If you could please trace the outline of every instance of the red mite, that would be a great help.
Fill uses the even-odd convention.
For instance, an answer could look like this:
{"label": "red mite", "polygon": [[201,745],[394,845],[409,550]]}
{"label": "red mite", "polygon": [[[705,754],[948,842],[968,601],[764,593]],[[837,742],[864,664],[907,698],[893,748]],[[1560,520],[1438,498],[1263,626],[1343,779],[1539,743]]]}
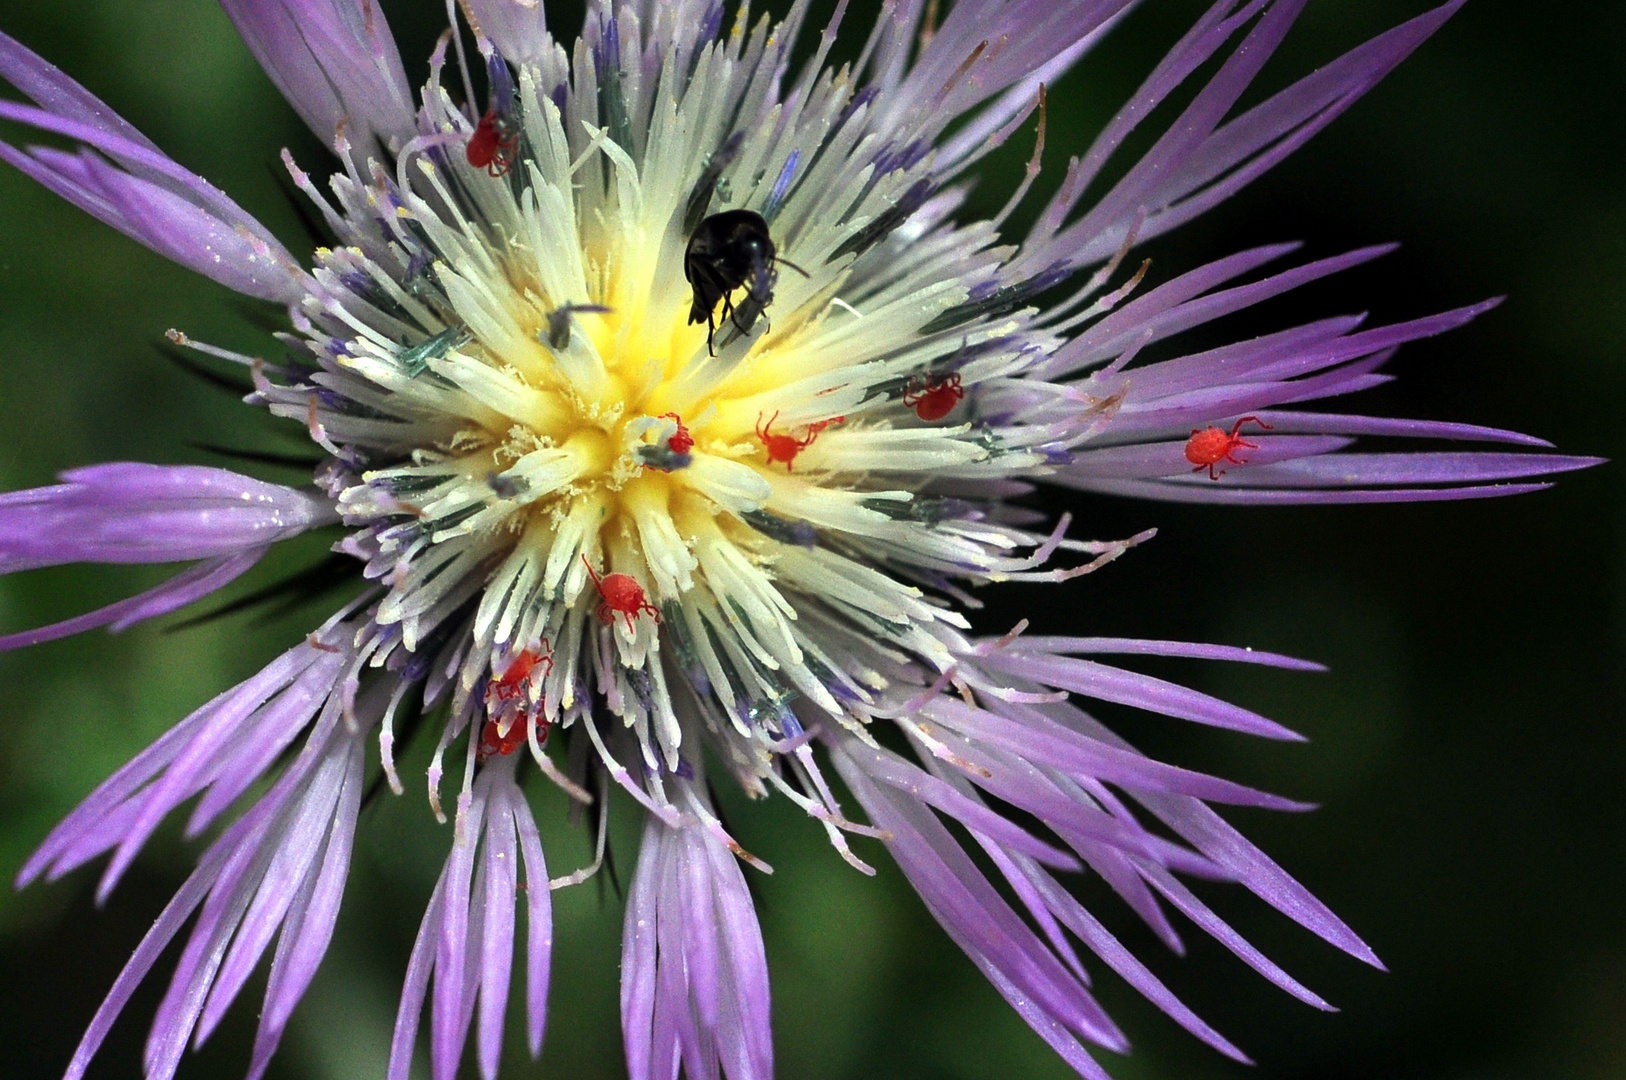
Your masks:
{"label": "red mite", "polygon": [[660,419],[670,419],[676,424],[677,430],[668,440],[668,447],[675,454],[688,454],[692,449],[695,442],[678,414],[674,413],[661,414]]}
{"label": "red mite", "polygon": [[1237,420],[1229,433],[1218,427],[1193,430],[1184,450],[1185,457],[1196,467],[1191,471],[1198,472],[1208,468],[1212,480],[1217,480],[1224,472],[1217,467],[1222,461],[1235,465],[1243,465],[1247,463],[1233,456],[1237,449],[1258,449],[1258,444],[1244,440],[1239,436],[1240,428],[1245,424],[1251,422],[1268,431],[1272,426],[1255,416],[1246,416]]}
{"label": "red mite", "polygon": [[601,622],[609,625],[618,613],[624,615],[629,633],[634,632],[634,619],[640,614],[649,613],[659,624],[660,616],[658,608],[648,600],[643,588],[634,577],[621,573],[611,573],[601,577],[593,570],[584,553],[582,560],[600,595],[601,601],[596,613]]}
{"label": "red mite", "polygon": [[787,472],[793,471],[793,461],[801,451],[811,445],[826,428],[845,419],[845,417],[835,417],[830,420],[814,422],[806,426],[804,436],[799,439],[789,434],[772,434],[772,427],[779,414],[777,410],[764,424],[760,413],[756,433],[767,451],[769,464],[778,463],[786,464]]}
{"label": "red mite", "polygon": [[930,375],[918,376],[909,383],[903,395],[903,403],[914,409],[921,421],[930,422],[946,417],[965,396],[960,374],[954,373],[940,379]]}
{"label": "red mite", "polygon": [[[540,713],[540,708],[530,704],[533,676],[544,679],[552,672],[553,662],[550,644],[543,638],[541,649],[526,649],[513,658],[501,677],[488,681],[485,694],[485,706],[489,718],[483,728],[477,755],[481,761],[493,756],[508,756],[527,742],[529,725],[536,722],[539,745],[546,742],[550,724]],[[501,730],[505,721],[509,724],[505,735]]]}
{"label": "red mite", "polygon": [[518,134],[509,130],[505,122],[499,118],[495,109],[489,109],[479,121],[466,146],[466,154],[469,164],[476,168],[484,168],[493,177],[499,177],[507,174],[515,161]]}

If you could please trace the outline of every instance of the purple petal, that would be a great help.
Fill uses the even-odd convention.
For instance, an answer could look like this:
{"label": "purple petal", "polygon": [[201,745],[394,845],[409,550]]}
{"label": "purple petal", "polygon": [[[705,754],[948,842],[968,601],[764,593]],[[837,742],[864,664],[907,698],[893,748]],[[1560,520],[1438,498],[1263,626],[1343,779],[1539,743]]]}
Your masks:
{"label": "purple petal", "polygon": [[345,785],[337,800],[337,806],[320,869],[301,901],[295,904],[281,932],[271,970],[260,1025],[256,1037],[249,1080],[258,1080],[265,1070],[294,1009],[311,982],[332,938],[350,864],[354,832],[363,793],[363,756],[357,743],[351,754]]}
{"label": "purple petal", "polygon": [[1069,893],[1037,865],[1019,862],[1022,880],[1029,882],[1038,891],[1047,907],[1101,959],[1135,989],[1161,1009],[1189,1032],[1227,1056],[1246,1064],[1253,1064],[1242,1051],[1203,1021],[1182,1002]]}
{"label": "purple petal", "polygon": [[[20,883],[26,883],[47,869],[53,879],[125,840],[154,802],[168,799],[163,814],[193,795],[209,781],[206,763],[218,756],[215,749],[252,730],[250,719],[267,701],[300,681],[312,681],[331,689],[335,657],[303,643],[279,657],[259,673],[199,708],[99,787],[50,834],[24,867]],[[150,784],[157,776],[177,770],[187,775],[169,791]],[[300,727],[314,711],[314,704],[306,708]],[[315,670],[329,664],[328,672]],[[188,762],[204,763],[201,768]]]}
{"label": "purple petal", "polygon": [[1154,640],[1095,637],[1065,637],[1038,635],[1030,635],[1017,638],[1007,646],[1010,651],[1073,654],[1125,654],[1171,656],[1244,662],[1296,670],[1320,672],[1327,670],[1324,665],[1269,652],[1257,651],[1251,648]]}
{"label": "purple petal", "polygon": [[1512,443],[1541,448],[1551,448],[1553,444],[1546,440],[1512,431],[1461,423],[1275,410],[1261,413],[1261,418],[1270,423],[1277,432],[1352,435],[1376,435],[1411,438],[1477,440]]}
{"label": "purple petal", "polygon": [[635,1080],[676,1080],[680,1063],[689,1077],[717,1077],[719,1069],[732,1080],[770,1080],[773,1074],[768,972],[754,907],[738,864],[729,849],[698,825],[674,829],[648,818],[623,932],[622,1021],[629,1075]]}
{"label": "purple petal", "polygon": [[314,495],[214,468],[115,463],[67,472],[61,485],[0,494],[0,574],[75,561],[118,563],[172,562],[217,557],[262,547],[337,519],[331,505]]}
{"label": "purple petal", "polygon": [[[1149,343],[1255,303],[1318,277],[1358,263],[1361,252],[1298,267],[1251,284],[1205,296],[1212,289],[1298,249],[1298,244],[1276,244],[1253,249],[1220,259],[1179,276],[1135,298],[1085,329],[1036,368],[1043,377],[1051,378],[1107,361],[1122,352],[1131,344],[1149,336]],[[1368,249],[1368,259],[1388,249]]]}
{"label": "purple petal", "polygon": [[412,98],[391,32],[376,0],[222,0],[222,5],[262,68],[323,144],[332,146],[341,129],[356,151],[355,164],[363,167],[368,157],[398,149],[416,133]]}
{"label": "purple petal", "polygon": [[1159,868],[1148,867],[1145,875],[1164,897],[1205,931],[1269,981],[1305,1003],[1326,1011],[1336,1011],[1330,1004],[1300,983],[1253,946],[1171,875]]}
{"label": "purple petal", "polygon": [[1187,162],[1184,183],[1194,186],[1226,173],[1263,148],[1307,125],[1319,129],[1383,78],[1442,26],[1466,0],[1454,0],[1392,29],[1354,49],[1226,124]]}
{"label": "purple petal", "polygon": [[1247,489],[1219,484],[1201,487],[1177,481],[1076,481],[1062,476],[1058,481],[1065,486],[1107,494],[1175,502],[1245,505],[1307,505],[1429,502],[1501,497],[1545,490],[1550,484],[1499,484],[1460,487],[1375,489],[1357,488],[1322,490],[1269,490]]}
{"label": "purple petal", "polygon": [[1227,781],[1174,767],[1072,732],[1030,709],[1027,721],[1019,721],[947,699],[939,699],[922,709],[922,715],[972,739],[1014,752],[1027,759],[1082,776],[1089,776],[1133,790],[1149,790],[1184,794],[1211,801],[1284,810],[1304,810],[1307,806]]}
{"label": "purple petal", "polygon": [[[1131,0],[1056,0],[1040,5],[1016,1],[951,7],[941,26],[921,49],[902,84],[880,99],[883,111],[874,122],[880,131],[894,127],[907,107],[932,111],[927,101],[937,104],[941,124],[1050,64],[1058,57],[1076,52],[1080,42],[1128,6]],[[985,51],[969,77],[955,81],[951,76],[981,44]],[[985,49],[992,40],[1000,43],[999,49]],[[943,90],[947,84],[954,87],[945,97]]]}
{"label": "purple petal", "polygon": [[[1262,899],[1335,946],[1375,966],[1382,966],[1370,949],[1331,911],[1198,799],[1154,793],[1135,792],[1134,799],[1151,811],[1175,832],[1225,868],[1238,880]],[[1134,752],[1129,743],[1071,705],[1045,706],[1054,720],[1073,730],[1129,752]]]}
{"label": "purple petal", "polygon": [[302,644],[294,650],[316,654],[307,669],[291,684],[244,721],[229,729],[211,726],[209,733],[200,733],[199,740],[210,739],[216,748],[199,762],[209,761],[206,771],[200,769],[200,777],[206,777],[208,786],[189,819],[184,833],[195,837],[263,775],[325,703],[331,705],[342,671],[351,658],[349,653],[331,653]]}
{"label": "purple petal", "polygon": [[958,171],[982,156],[998,132],[1026,110],[1031,109],[1041,86],[1051,86],[1112,29],[1123,15],[1133,7],[1133,3],[1124,6],[1088,31],[1046,63],[1035,68],[1018,82],[1008,88],[970,121],[956,131],[938,149],[939,169]]}
{"label": "purple petal", "polygon": [[253,884],[273,854],[274,842],[267,843],[274,825],[244,843],[233,845],[220,878],[205,902],[157,1012],[145,1047],[144,1062],[148,1080],[171,1080],[206,999],[209,984],[222,961],[234,930],[253,896]]}
{"label": "purple petal", "polygon": [[[1185,456],[1186,440],[1175,442],[1144,443],[1082,450],[1064,467],[1068,476],[1105,480],[1125,480],[1180,477],[1201,472],[1203,481],[1208,479],[1206,466],[1193,466]],[[1288,459],[1302,460],[1333,453],[1349,445],[1352,440],[1343,437],[1285,436],[1261,436],[1244,431],[1244,438],[1256,444],[1254,448],[1239,448],[1235,453],[1240,461],[1250,466]],[[1235,463],[1222,463],[1218,466],[1227,474],[1239,466]]]}
{"label": "purple petal", "polygon": [[446,876],[444,870],[427,906],[409,961],[391,1044],[391,1053],[387,1071],[387,1080],[409,1080],[416,1037],[434,963],[436,943],[439,939],[445,906]]}
{"label": "purple petal", "polygon": [[657,1036],[655,1029],[659,914],[659,838],[651,818],[646,823],[644,837],[627,902],[622,944],[620,1001],[626,1062],[631,1080],[663,1080],[676,1075],[676,1062],[663,1069],[655,1053],[657,1046],[664,1048],[669,1040]]}
{"label": "purple petal", "polygon": [[550,881],[536,824],[523,794],[516,789],[507,798],[518,829],[520,849],[524,859],[527,904],[527,1031],[529,1048],[533,1058],[540,1054],[545,1028],[553,933]]}
{"label": "purple petal", "polygon": [[1078,239],[1103,235],[1106,226],[1143,206],[1158,210],[1177,197],[1169,190],[1186,178],[1187,162],[1207,140],[1281,42],[1303,7],[1306,0],[1280,0],[1268,6],[1261,18],[1169,129],[1089,213],[1057,237],[1057,244],[1076,243]]}
{"label": "purple petal", "polygon": [[267,550],[260,548],[198,564],[176,575],[161,585],[135,596],[81,616],[44,627],[0,637],[0,652],[54,640],[106,625],[117,631],[144,620],[161,616],[193,602],[222,588],[254,566]]}
{"label": "purple petal", "polygon": [[[1224,872],[1210,861],[1145,830],[1129,814],[1117,815],[1103,811],[1095,800],[1068,782],[1060,782],[1020,756],[961,740],[953,743],[954,752],[977,770],[968,778],[931,764],[936,777],[968,796],[971,782],[1003,802],[1035,816],[1087,860],[1118,859],[1121,853],[1129,853],[1176,869],[1211,876],[1224,876]],[[987,816],[961,818],[968,827],[1018,854],[1024,851],[1023,845],[1002,842],[1009,829],[986,829],[982,824]],[[931,804],[954,817],[953,803]]]}
{"label": "purple petal", "polygon": [[204,719],[201,710],[179,723],[105,781],[61,822],[57,825],[25,863],[17,876],[16,886],[20,889],[32,883],[49,868],[52,880],[78,863],[59,864],[62,855],[111,812],[168,766]]}
{"label": "purple petal", "polygon": [[[84,1034],[66,1071],[64,1080],[81,1080],[105,1037],[141,982],[156,963],[160,955],[208,895],[218,879],[231,851],[224,837],[202,857],[198,867],[177,892],[127,962]],[[228,835],[239,842],[249,838],[269,811],[263,811],[239,821]]]}
{"label": "purple petal", "polygon": [[894,753],[860,744],[847,748],[847,752],[871,778],[893,787],[954,818],[970,829],[987,837],[1003,847],[1029,856],[1045,864],[1065,869],[1079,869],[1079,864],[1071,856],[1037,839],[1018,826]]}
{"label": "purple petal", "polygon": [[0,77],[9,82],[46,111],[78,122],[98,127],[122,139],[141,145],[155,154],[161,153],[157,147],[104,103],[48,62],[7,35],[0,33]]}
{"label": "purple petal", "polygon": [[1241,27],[1258,12],[1267,0],[1254,0],[1238,12],[1235,0],[1217,0],[1162,60],[1129,101],[1097,137],[1085,156],[1071,167],[1064,182],[1043,211],[1022,252],[1029,265],[1046,266],[1063,250],[1055,239],[1065,220],[1071,216],[1078,200],[1091,188],[1101,169],[1142,121]]}
{"label": "purple petal", "polygon": [[1190,721],[1268,738],[1302,741],[1303,736],[1255,713],[1171,682],[1091,661],[1056,655],[1013,653],[993,655],[983,662],[992,667],[1045,685],[1094,698]]}
{"label": "purple petal", "polygon": [[[484,922],[478,966],[480,986],[477,1056],[483,1080],[495,1080],[499,1063],[514,947],[514,925],[519,851],[513,814],[505,796],[498,795],[489,810],[483,850]],[[487,770],[494,777],[496,770]]]}
{"label": "purple petal", "polygon": [[480,32],[492,42],[506,59],[517,64],[538,64],[552,44],[546,28],[543,0],[465,0],[464,9]]}
{"label": "purple petal", "polygon": [[924,806],[873,783],[855,761],[839,750],[832,756],[840,773],[873,822],[890,833],[889,849],[936,919],[1037,1031],[1054,1044],[1074,1041],[1058,1028],[1119,1052],[1128,1048],[1126,1039],[1077,980],[1009,907],[943,826]]}
{"label": "purple petal", "polygon": [[[1226,472],[1224,479],[1239,487],[1280,489],[1471,483],[1549,475],[1600,465],[1602,458],[1555,455],[1476,452],[1419,452],[1415,453],[1347,453],[1282,461]],[[1179,482],[1196,482],[1179,477]]]}
{"label": "purple petal", "polygon": [[1174,796],[1147,794],[1135,798],[1182,837],[1232,872],[1236,880],[1269,904],[1337,948],[1376,967],[1384,967],[1374,952],[1331,910],[1207,806],[1198,801]]}
{"label": "purple petal", "polygon": [[[215,706],[210,705],[208,718],[158,781],[138,796],[139,811],[127,827],[98,887],[98,897],[104,899],[150,835],[165,816],[204,785],[219,760],[223,747],[245,732],[246,720],[259,710],[279,660]],[[322,677],[332,669],[316,658],[300,676],[302,680],[314,672],[312,680],[319,688],[332,686]],[[320,651],[303,644],[286,654],[283,659]],[[336,721],[336,711],[330,708],[322,718],[328,728]],[[310,746],[319,745],[315,731],[307,738]],[[309,717],[309,709],[300,716]]]}
{"label": "purple petal", "polygon": [[[228,850],[227,861],[202,910],[155,1017],[144,1057],[149,1080],[171,1080],[191,1034],[211,1001],[211,987],[230,958],[227,950],[241,931],[249,951],[278,924],[289,900],[290,883],[303,876],[301,869],[322,846],[335,814],[335,802],[343,788],[346,770],[344,753],[333,754],[336,717],[312,731],[306,753],[298,756],[257,805],[270,816],[247,814],[243,820],[262,823],[252,833],[234,839],[235,826],[216,843]],[[244,919],[267,920],[268,930],[255,923],[244,927]]]}
{"label": "purple petal", "polygon": [[435,949],[435,978],[431,998],[431,1031],[430,1044],[431,1076],[436,1080],[454,1080],[472,1016],[474,986],[470,985],[470,937],[476,925],[471,923],[470,914],[476,846],[485,821],[486,801],[478,798],[471,803],[447,861],[445,875],[447,885],[442,917]]}
{"label": "purple petal", "polygon": [[[1347,362],[1378,356],[1399,345],[1456,329],[1500,303],[1494,300],[1418,319],[1351,334],[1338,330],[1352,320],[1329,320],[1145,367],[1134,372],[1131,399],[1114,428],[1115,435],[1128,426],[1144,431],[1176,430],[1193,422],[1188,414],[1193,407],[1207,410],[1201,418],[1214,421],[1301,396],[1313,382],[1300,376],[1346,364],[1345,370],[1357,369]],[[1234,383],[1245,390],[1231,405],[1222,404],[1236,392],[1225,386]],[[1298,380],[1274,391],[1267,385],[1273,380]]]}
{"label": "purple petal", "polygon": [[304,275],[291,255],[267,230],[217,189],[154,150],[145,141],[135,142],[97,123],[64,118],[30,106],[0,100],[0,117],[84,142],[119,161],[116,167],[85,151],[76,156],[40,147],[29,154],[0,143],[0,157],[63,197],[154,250],[243,294],[290,304],[304,293]]}
{"label": "purple petal", "polygon": [[[1107,257],[1121,242],[1128,222],[1144,215],[1139,235],[1143,241],[1173,228],[1234,193],[1297,148],[1344,111],[1430,36],[1462,3],[1456,0],[1373,39],[1227,124],[1220,125],[1298,15],[1303,0],[1284,0],[1273,5],[1164,135],[1091,211],[1024,257],[1043,263],[1059,250],[1080,266]],[[1192,31],[1128,107],[1129,121],[1110,127],[1113,139],[1092,149],[1085,176],[1091,178],[1130,127],[1218,46],[1231,31],[1218,23]],[[1222,3],[1208,13],[1210,20],[1233,5]]]}
{"label": "purple petal", "polygon": [[[343,745],[324,750],[324,761],[280,837],[278,849],[241,924],[200,1017],[196,1041],[200,1044],[208,1037],[254,969],[274,934],[281,932],[273,985],[269,987],[256,1044],[276,1041],[325,952],[349,864],[351,840],[360,800],[362,756],[359,741],[347,739]],[[289,953],[295,954],[292,974],[287,967]]]}
{"label": "purple petal", "polygon": [[1455,0],[1365,43],[1221,128],[1186,163],[1173,196],[1165,195],[1166,203],[1180,202],[1148,219],[1148,235],[1157,235],[1199,215],[1230,196],[1296,150],[1355,103],[1432,34],[1466,1]]}

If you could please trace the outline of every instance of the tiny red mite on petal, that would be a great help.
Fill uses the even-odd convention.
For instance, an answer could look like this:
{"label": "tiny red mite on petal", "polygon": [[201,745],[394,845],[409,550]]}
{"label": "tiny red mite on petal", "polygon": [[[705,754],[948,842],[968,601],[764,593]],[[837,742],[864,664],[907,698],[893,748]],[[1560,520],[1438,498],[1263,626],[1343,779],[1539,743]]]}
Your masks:
{"label": "tiny red mite on petal", "polygon": [[466,156],[470,165],[476,168],[484,168],[493,177],[503,176],[512,168],[518,139],[517,134],[509,132],[495,110],[491,109],[486,112],[479,121],[466,146]]}
{"label": "tiny red mite on petal", "polygon": [[1242,426],[1251,422],[1268,431],[1273,426],[1254,416],[1245,416],[1236,421],[1229,433],[1217,426],[1193,430],[1184,450],[1185,458],[1196,467],[1191,471],[1198,472],[1208,468],[1211,479],[1218,480],[1225,470],[1217,468],[1222,461],[1235,465],[1244,465],[1248,463],[1235,457],[1234,452],[1239,449],[1258,449],[1258,444],[1242,439],[1239,433]]}
{"label": "tiny red mite on petal", "polygon": [[662,414],[661,419],[671,419],[677,426],[677,430],[668,440],[668,446],[673,453],[680,454],[690,453],[695,442],[677,413]]}
{"label": "tiny red mite on petal", "polygon": [[912,408],[923,422],[932,422],[946,417],[965,396],[961,377],[957,372],[940,379],[930,375],[915,377],[903,393],[903,403]]}
{"label": "tiny red mite on petal", "polygon": [[659,609],[649,601],[641,584],[630,575],[622,573],[612,573],[601,576],[595,572],[583,553],[582,560],[600,595],[601,602],[597,610],[597,616],[602,623],[611,624],[615,615],[620,614],[625,617],[629,633],[634,632],[634,619],[640,614],[650,614],[658,624],[661,620]]}
{"label": "tiny red mite on petal", "polygon": [[786,464],[787,472],[793,471],[793,462],[802,450],[811,445],[826,428],[845,419],[845,417],[837,417],[830,420],[814,422],[806,426],[804,436],[799,439],[789,434],[774,434],[771,428],[779,415],[777,411],[764,423],[760,413],[756,433],[767,452],[769,464],[780,463]]}

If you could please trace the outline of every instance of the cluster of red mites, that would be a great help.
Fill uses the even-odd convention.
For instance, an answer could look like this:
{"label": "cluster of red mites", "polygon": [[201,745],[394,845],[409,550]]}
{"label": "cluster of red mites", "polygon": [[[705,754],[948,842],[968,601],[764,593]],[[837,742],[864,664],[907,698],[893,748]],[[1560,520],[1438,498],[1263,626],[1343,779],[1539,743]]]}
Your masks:
{"label": "cluster of red mites", "polygon": [[[550,675],[554,667],[551,646],[544,637],[539,648],[527,649],[514,656],[501,676],[488,681],[485,693],[485,707],[488,718],[483,728],[478,751],[479,760],[511,754],[528,741],[530,725],[537,725],[537,744],[545,744],[551,724],[544,716],[536,682]],[[608,625],[618,614],[625,617],[629,632],[633,631],[635,618],[644,613],[660,622],[659,610],[648,599],[642,586],[630,575],[622,573],[599,575],[583,555],[583,562],[600,595],[597,617]]]}
{"label": "cluster of red mites", "polygon": [[488,681],[485,694],[485,706],[488,719],[483,727],[478,752],[478,759],[509,755],[527,742],[531,723],[537,724],[537,740],[540,746],[547,741],[550,724],[543,714],[534,681],[546,678],[553,670],[551,646],[545,637],[538,649],[527,649],[514,656],[501,676]]}

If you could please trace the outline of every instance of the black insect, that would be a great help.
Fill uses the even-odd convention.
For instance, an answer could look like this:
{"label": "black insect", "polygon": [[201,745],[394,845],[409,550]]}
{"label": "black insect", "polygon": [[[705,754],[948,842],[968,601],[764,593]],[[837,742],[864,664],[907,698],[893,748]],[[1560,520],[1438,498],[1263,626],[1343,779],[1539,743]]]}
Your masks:
{"label": "black insect", "polygon": [[[805,270],[777,256],[767,223],[760,214],[747,210],[729,210],[701,219],[688,243],[684,261],[685,276],[694,291],[689,321],[690,325],[705,321],[708,327],[708,351],[715,356],[714,336],[717,324],[716,305],[722,300],[721,318],[732,322],[743,335],[772,298],[772,264],[783,264],[806,276]],[[744,285],[749,293],[740,306],[747,319],[742,326],[730,294]]]}

